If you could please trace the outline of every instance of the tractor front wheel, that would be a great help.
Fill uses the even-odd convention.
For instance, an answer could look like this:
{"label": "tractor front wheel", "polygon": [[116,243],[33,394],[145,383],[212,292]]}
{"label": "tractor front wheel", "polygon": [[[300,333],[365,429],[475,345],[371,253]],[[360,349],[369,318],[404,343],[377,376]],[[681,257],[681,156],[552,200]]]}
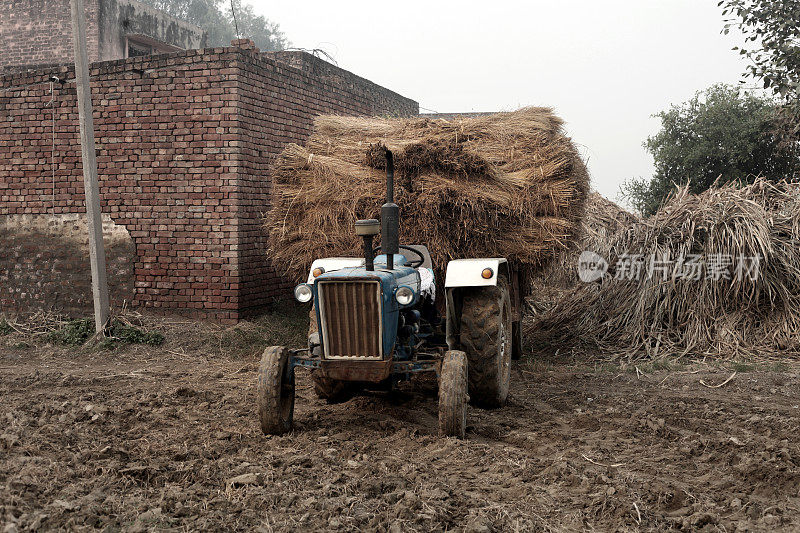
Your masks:
{"label": "tractor front wheel", "polygon": [[439,378],[439,400],[438,411],[440,436],[465,438],[467,401],[467,358],[465,352],[454,350],[446,352],[443,359]]}
{"label": "tractor front wheel", "polygon": [[291,366],[289,350],[283,346],[273,346],[266,349],[263,354],[259,368],[257,388],[257,406],[261,429],[265,435],[274,435],[286,433],[292,429],[293,415],[295,399],[295,379],[294,370]]}

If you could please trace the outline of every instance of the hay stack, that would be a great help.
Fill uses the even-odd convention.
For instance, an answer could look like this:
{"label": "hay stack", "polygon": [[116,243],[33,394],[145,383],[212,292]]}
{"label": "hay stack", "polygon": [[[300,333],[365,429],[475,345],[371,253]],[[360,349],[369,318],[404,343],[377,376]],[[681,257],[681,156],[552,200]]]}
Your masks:
{"label": "hay stack", "polygon": [[596,251],[601,250],[614,238],[633,224],[639,221],[638,216],[625,210],[617,204],[607,199],[596,192],[592,192],[588,198],[585,217],[580,241],[581,245],[581,251],[586,250]]}
{"label": "hay stack", "polygon": [[579,281],[577,270],[579,255],[586,250],[598,252],[605,250],[611,240],[639,220],[638,216],[627,211],[615,203],[607,199],[598,193],[593,191],[589,194],[586,205],[585,214],[578,237],[570,248],[559,255],[558,259],[551,263],[543,274],[535,282],[543,287],[554,288],[562,291],[574,287]]}
{"label": "hay stack", "polygon": [[[632,226],[596,250],[607,259],[611,267],[601,282],[581,285],[563,296],[551,310],[527,323],[526,332],[533,343],[564,347],[585,346],[607,350],[610,355],[649,356],[713,355],[718,356],[800,354],[800,197],[795,186],[785,183],[775,184],[759,180],[745,187],[723,186],[694,196],[684,188],[677,192],[655,215]],[[615,267],[624,254],[640,254],[645,262],[641,280],[615,279],[625,271]],[[755,279],[736,271],[740,258],[760,256],[758,274]],[[651,277],[647,275],[647,262],[653,255],[660,261],[683,266],[666,276],[656,269]],[[700,256],[701,280],[685,276],[693,268],[688,260],[692,255]],[[717,277],[715,270],[725,270]]]}
{"label": "hay stack", "polygon": [[401,243],[428,245],[439,273],[449,259],[501,256],[516,262],[530,272],[540,269],[575,236],[582,216],[588,187],[588,173],[570,139],[563,134],[562,123],[549,109],[527,108],[514,112],[450,121],[421,118],[398,119],[319,116],[313,133],[306,146],[288,145],[273,168],[273,207],[266,218],[271,262],[293,279],[303,279],[313,259],[326,256],[361,255],[361,243],[354,234],[354,222],[361,218],[377,218],[385,197],[384,145],[395,153],[396,179],[396,201],[401,207]]}
{"label": "hay stack", "polygon": [[605,250],[611,240],[639,220],[638,216],[628,211],[594,191],[589,194],[586,205],[585,214],[578,237],[569,249],[562,251],[534,281],[531,296],[527,300],[529,312],[537,315],[548,311],[563,297],[565,293],[579,284],[578,269],[579,256],[585,250],[599,252]]}

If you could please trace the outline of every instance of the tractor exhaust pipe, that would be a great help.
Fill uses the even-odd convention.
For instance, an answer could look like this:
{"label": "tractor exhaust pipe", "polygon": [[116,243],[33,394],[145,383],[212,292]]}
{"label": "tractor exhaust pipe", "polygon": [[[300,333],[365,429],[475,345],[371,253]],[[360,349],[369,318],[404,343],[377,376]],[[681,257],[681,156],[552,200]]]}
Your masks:
{"label": "tractor exhaust pipe", "polygon": [[387,197],[386,202],[381,208],[381,246],[383,253],[387,255],[387,269],[394,269],[393,255],[399,253],[399,206],[394,203],[394,165],[392,152],[387,148],[385,152],[386,162],[387,192]]}
{"label": "tractor exhaust pipe", "polygon": [[387,195],[386,202],[387,204],[394,203],[394,169],[393,154],[387,147],[385,150],[386,166],[387,188]]}

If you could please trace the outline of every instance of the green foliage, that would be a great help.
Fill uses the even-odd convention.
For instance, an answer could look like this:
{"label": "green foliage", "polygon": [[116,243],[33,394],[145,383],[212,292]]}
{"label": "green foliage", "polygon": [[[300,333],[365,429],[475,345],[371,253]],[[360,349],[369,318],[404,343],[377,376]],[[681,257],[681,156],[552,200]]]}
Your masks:
{"label": "green foliage", "polygon": [[[115,320],[105,332],[105,336],[100,342],[100,347],[106,349],[112,349],[122,344],[145,344],[153,346],[161,345],[164,341],[164,336],[157,332],[147,332],[132,326],[127,325]],[[89,318],[68,321],[64,326],[47,334],[47,340],[53,343],[68,346],[81,346],[94,336],[95,332],[94,320]]]}
{"label": "green foliage", "polygon": [[790,113],[790,120],[780,121],[781,132],[788,137],[788,142],[797,142],[800,137],[800,48],[800,0],[720,0],[718,5],[723,8],[723,16],[730,17],[725,19],[723,33],[728,34],[732,27],[738,27],[745,36],[745,45],[733,48],[750,61],[744,76],[761,81],[765,89],[770,90],[784,101],[784,112]]}
{"label": "green foliage", "polygon": [[160,332],[150,332],[144,331],[135,327],[123,324],[116,320],[106,333],[107,340],[114,342],[125,344],[144,344],[152,346],[158,346],[164,343],[165,338]]}
{"label": "green foliage", "polygon": [[8,323],[4,318],[0,318],[0,336],[8,335],[9,334],[13,332],[14,330]]}
{"label": "green foliage", "polygon": [[230,1],[222,0],[143,0],[144,2],[173,16],[197,25],[208,32],[208,47],[229,46],[231,40],[238,38],[236,29],[238,25],[238,36],[251,39],[262,51],[272,51],[284,49],[289,46],[289,42],[276,23],[271,22],[263,16],[255,14],[251,4],[242,4],[240,0],[233,0],[235,11],[235,22]]}
{"label": "green foliage", "polygon": [[661,130],[654,136],[648,138],[644,145],[654,158],[655,174],[651,179],[632,179],[623,184],[622,193],[638,211],[645,215],[654,213],[677,185],[689,184],[691,192],[698,193],[707,189],[716,181],[750,183],[757,175],[776,180],[792,178],[800,169],[800,152],[781,143],[774,130],[775,106],[773,100],[745,93],[727,85],[715,85],[684,103],[657,114],[662,124]]}
{"label": "green foliage", "polygon": [[70,346],[78,346],[82,345],[90,338],[94,335],[95,331],[94,321],[91,319],[83,319],[73,320],[66,323],[62,328],[50,332],[47,336],[47,340],[55,344]]}
{"label": "green foliage", "polygon": [[722,16],[735,15],[736,19],[726,19],[723,33],[727,34],[735,24],[745,35],[745,46],[733,48],[752,62],[747,69],[746,76],[762,80],[765,88],[772,89],[776,95],[786,98],[797,98],[800,92],[800,0],[721,0],[718,5],[724,7]]}

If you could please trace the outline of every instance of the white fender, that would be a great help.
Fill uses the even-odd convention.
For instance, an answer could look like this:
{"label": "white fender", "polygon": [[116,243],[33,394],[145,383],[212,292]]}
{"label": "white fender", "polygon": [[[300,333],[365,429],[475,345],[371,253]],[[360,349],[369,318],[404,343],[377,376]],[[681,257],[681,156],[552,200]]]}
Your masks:
{"label": "white fender", "polygon": [[329,272],[346,268],[363,266],[365,261],[363,258],[332,257],[334,258],[324,258],[314,260],[310,268],[307,283],[312,285],[314,282],[313,270],[318,267],[323,268],[325,272]]}
{"label": "white fender", "polygon": [[[496,286],[499,274],[506,269],[507,261],[505,258],[476,258],[474,259],[461,259],[448,262],[445,279],[445,288],[490,286]],[[492,276],[487,279],[482,277],[482,272],[487,268],[492,269]]]}

